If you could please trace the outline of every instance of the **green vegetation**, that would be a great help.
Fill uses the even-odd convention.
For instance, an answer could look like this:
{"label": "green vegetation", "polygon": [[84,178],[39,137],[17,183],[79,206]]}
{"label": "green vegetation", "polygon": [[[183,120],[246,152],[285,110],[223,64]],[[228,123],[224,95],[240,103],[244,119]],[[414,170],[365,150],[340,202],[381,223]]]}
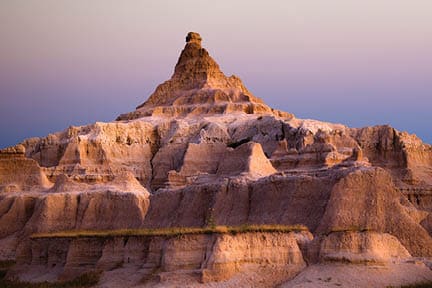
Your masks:
{"label": "green vegetation", "polygon": [[349,226],[345,226],[347,227],[332,227],[331,230],[325,235],[327,236],[332,233],[341,232],[374,232],[375,230],[371,228],[367,227]]}
{"label": "green vegetation", "polygon": [[[432,288],[432,281],[428,282],[424,282],[418,283],[407,285],[400,286],[400,288]],[[396,287],[390,286],[386,287],[389,288],[394,288]]]}
{"label": "green vegetation", "polygon": [[227,146],[231,148],[235,148],[234,149],[243,144],[250,142],[251,140],[250,138],[246,138],[244,139],[243,139],[239,141],[231,143],[230,142]]}
{"label": "green vegetation", "polygon": [[216,225],[214,217],[214,208],[209,208],[208,211],[206,221],[206,227],[212,228],[212,229],[216,228]]}
{"label": "green vegetation", "polygon": [[15,263],[15,261],[11,260],[8,260],[4,261],[0,261],[0,270],[5,270],[6,268],[6,270],[13,266]]}
{"label": "green vegetation", "polygon": [[5,277],[8,271],[15,263],[14,261],[0,261],[0,288],[63,288],[80,288],[91,287],[95,285],[99,282],[101,272],[94,271],[86,273],[70,281],[51,283],[47,282],[37,283],[32,283],[16,281],[12,281],[5,279]]}
{"label": "green vegetation", "polygon": [[151,229],[130,229],[108,230],[79,230],[63,231],[48,233],[38,233],[31,236],[32,239],[45,238],[85,238],[83,237],[101,238],[121,236],[176,236],[196,234],[232,234],[252,232],[275,232],[284,233],[304,231],[308,231],[307,227],[302,225],[243,225],[239,226],[220,226],[198,227],[175,227]]}
{"label": "green vegetation", "polygon": [[51,283],[47,282],[37,283],[33,283],[13,281],[5,280],[4,277],[0,277],[0,288],[59,288],[80,288],[91,287],[95,285],[99,282],[100,276],[100,272],[89,272],[80,276],[75,279],[70,281]]}
{"label": "green vegetation", "polygon": [[15,263],[16,262],[9,260],[5,260],[7,261],[0,261],[0,288],[3,287],[2,282],[2,281],[6,275],[9,268],[10,269]]}

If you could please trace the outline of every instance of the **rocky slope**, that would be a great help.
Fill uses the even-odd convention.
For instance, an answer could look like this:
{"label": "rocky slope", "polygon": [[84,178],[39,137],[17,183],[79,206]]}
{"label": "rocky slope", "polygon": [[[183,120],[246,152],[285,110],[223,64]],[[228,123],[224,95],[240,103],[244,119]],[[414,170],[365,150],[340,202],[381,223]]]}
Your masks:
{"label": "rocky slope", "polygon": [[[237,76],[224,76],[217,64],[201,46],[201,36],[190,32],[171,79],[158,86],[153,94],[133,112],[120,115],[116,121],[69,128],[42,138],[31,138],[15,146],[0,151],[0,259],[15,259],[19,262],[10,274],[28,281],[57,280],[68,275],[79,275],[85,268],[104,270],[103,287],[115,286],[123,268],[116,266],[120,260],[126,266],[128,239],[47,239],[32,240],[28,237],[34,233],[70,230],[89,230],[191,226],[262,224],[305,225],[311,233],[307,241],[294,240],[292,235],[204,235],[177,239],[139,237],[130,242],[151,254],[155,253],[165,260],[149,268],[144,256],[134,262],[134,269],[156,269],[149,274],[156,275],[167,285],[179,277],[192,286],[202,281],[228,287],[260,281],[258,287],[270,286],[289,280],[307,264],[311,267],[317,263],[392,263],[396,265],[417,256],[419,273],[432,280],[432,272],[425,266],[432,255],[432,148],[413,135],[385,126],[350,128],[343,125],[296,118],[291,114],[273,109],[249,92]],[[231,263],[231,258],[242,263],[260,263],[262,269],[274,272],[273,280],[251,270],[224,268],[218,271],[213,261]],[[292,259],[269,260],[280,254],[278,246],[297,255]],[[168,250],[150,253],[150,245],[163,242]],[[191,260],[193,274],[180,264]],[[156,278],[144,276],[145,272],[137,283],[144,279],[153,285]],[[295,264],[292,269],[284,268],[287,261]],[[203,253],[211,256],[212,261],[202,258]],[[276,247],[272,251],[266,239]],[[267,251],[265,256],[253,251]]]}

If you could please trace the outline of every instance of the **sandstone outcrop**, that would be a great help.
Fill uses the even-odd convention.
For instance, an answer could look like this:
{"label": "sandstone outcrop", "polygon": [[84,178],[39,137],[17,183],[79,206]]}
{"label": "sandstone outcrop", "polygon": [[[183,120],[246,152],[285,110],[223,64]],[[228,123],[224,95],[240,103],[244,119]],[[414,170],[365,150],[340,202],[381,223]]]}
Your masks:
{"label": "sandstone outcrop", "polygon": [[[315,271],[314,265],[354,265],[358,263],[402,268],[409,261],[427,262],[432,256],[432,146],[421,142],[417,137],[388,126],[352,128],[343,125],[298,118],[291,114],[270,108],[259,98],[251,94],[236,76],[226,77],[201,44],[202,40],[198,33],[187,34],[186,43],[171,78],[157,87],[154,93],[134,111],[120,115],[116,121],[74,127],[40,138],[30,138],[15,146],[0,150],[0,260],[17,260],[18,264],[10,274],[26,281],[54,281],[73,278],[89,269],[103,270],[101,287],[120,287],[129,274],[131,283],[146,285],[201,285],[250,286],[257,281],[268,287],[287,281],[307,265],[306,271]],[[29,238],[35,233],[49,233],[68,230],[154,229],[172,227],[211,227],[215,225],[241,226],[246,224],[267,225],[305,226],[311,232],[284,234],[273,233],[211,234],[190,235],[178,238],[155,236],[120,236],[104,238]],[[428,267],[421,264],[409,266],[414,276]]]}
{"label": "sandstone outcrop", "polygon": [[363,232],[346,232],[342,231],[340,232],[333,232],[322,241],[320,249],[320,259],[323,261],[329,261],[334,262],[338,261],[342,262],[361,263],[385,263],[395,258],[400,258],[405,259],[411,256],[404,246],[399,242],[397,238],[388,234],[367,231]]}
{"label": "sandstone outcrop", "polygon": [[[18,259],[18,268],[14,269],[11,274],[17,275],[23,281],[33,280],[37,276],[39,281],[49,281],[55,279],[69,280],[87,271],[96,270],[106,271],[104,277],[115,283],[119,281],[123,285],[133,286],[141,283],[134,283],[134,279],[128,279],[126,283],[117,277],[115,270],[119,270],[123,273],[137,273],[141,279],[148,279],[147,283],[141,281],[144,287],[153,287],[157,285],[168,285],[175,280],[177,271],[193,275],[198,282],[205,283],[217,281],[226,281],[229,288],[241,283],[230,283],[229,279],[238,274],[246,275],[255,273],[267,281],[266,287],[270,287],[296,274],[306,266],[297,241],[301,237],[310,237],[307,232],[292,233],[243,233],[235,235],[224,234],[202,235],[185,235],[178,237],[138,236],[115,237],[108,239],[92,238],[34,239],[28,255],[21,255]],[[266,279],[266,268],[272,268],[274,279]]]}
{"label": "sandstone outcrop", "polygon": [[48,189],[52,184],[48,179],[46,175],[36,161],[25,157],[25,147],[21,144],[16,146],[0,150],[0,192],[15,192],[32,190],[34,191]]}

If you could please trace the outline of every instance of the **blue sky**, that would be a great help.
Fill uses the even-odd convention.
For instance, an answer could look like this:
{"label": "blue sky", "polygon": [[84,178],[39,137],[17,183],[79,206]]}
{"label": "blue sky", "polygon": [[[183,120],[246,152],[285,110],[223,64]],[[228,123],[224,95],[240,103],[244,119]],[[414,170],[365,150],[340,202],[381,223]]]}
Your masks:
{"label": "blue sky", "polygon": [[383,124],[390,124],[399,130],[414,133],[428,143],[432,143],[431,113],[432,99],[432,1],[373,0],[283,1],[212,1],[200,0],[178,1],[42,0],[2,0],[0,4],[0,147],[13,145],[27,138],[62,130],[71,125],[81,125],[101,121],[112,121],[121,113],[131,111],[151,94],[157,85],[170,77],[188,31],[198,31],[203,38],[203,44],[228,76],[235,73],[242,79],[250,91],[273,107],[293,113],[298,117],[341,123],[354,127]]}

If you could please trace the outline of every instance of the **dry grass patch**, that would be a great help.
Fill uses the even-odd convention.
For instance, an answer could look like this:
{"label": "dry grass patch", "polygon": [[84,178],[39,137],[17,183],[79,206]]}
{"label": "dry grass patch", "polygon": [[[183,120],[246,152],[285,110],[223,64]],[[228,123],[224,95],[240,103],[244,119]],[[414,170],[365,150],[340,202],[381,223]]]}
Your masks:
{"label": "dry grass patch", "polygon": [[199,234],[233,234],[242,233],[259,232],[282,233],[308,231],[307,227],[303,225],[243,225],[239,226],[225,226],[203,227],[175,227],[151,229],[129,229],[107,230],[75,230],[46,233],[38,233],[31,236],[32,239],[47,238],[90,238],[88,237],[101,238],[123,236],[175,236]]}
{"label": "dry grass patch", "polygon": [[5,261],[0,261],[0,270],[3,269],[8,269],[12,267],[15,263],[15,261],[11,260],[3,260]]}
{"label": "dry grass patch", "polygon": [[345,232],[373,232],[377,231],[373,229],[368,227],[349,226],[348,226],[346,227],[332,227],[330,231],[327,233],[326,234],[327,236],[332,233]]}
{"label": "dry grass patch", "polygon": [[16,263],[12,261],[0,261],[0,288],[80,288],[91,287],[95,285],[99,282],[101,272],[95,271],[88,272],[70,281],[62,282],[48,283],[50,282],[34,283],[24,282],[7,280],[5,277],[8,269]]}
{"label": "dry grass patch", "polygon": [[[407,285],[399,286],[399,288],[432,288],[432,281],[428,282],[424,282],[412,284]],[[395,288],[397,287],[391,286],[387,286],[387,288]]]}

